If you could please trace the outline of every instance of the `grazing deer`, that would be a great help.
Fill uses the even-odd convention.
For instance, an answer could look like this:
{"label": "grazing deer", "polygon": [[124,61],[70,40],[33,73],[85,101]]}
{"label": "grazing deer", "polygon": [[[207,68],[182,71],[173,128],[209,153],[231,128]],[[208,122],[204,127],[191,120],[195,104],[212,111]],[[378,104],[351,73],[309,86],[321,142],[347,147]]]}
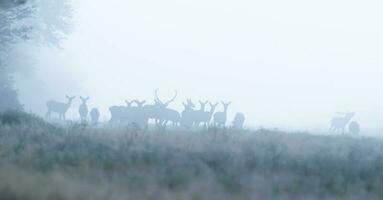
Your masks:
{"label": "grazing deer", "polygon": [[243,126],[245,119],[245,115],[242,113],[237,113],[234,118],[233,123],[233,128],[240,129],[244,128],[243,127]]}
{"label": "grazing deer", "polygon": [[228,107],[231,103],[232,102],[224,103],[222,100],[221,102],[224,107],[224,111],[222,112],[216,112],[214,115],[214,125],[220,127],[220,126],[224,127],[226,123],[227,117],[227,113]]}
{"label": "grazing deer", "polygon": [[208,127],[212,118],[213,115],[215,111],[216,107],[218,104],[219,103],[211,104],[213,103],[209,103],[210,107],[210,111],[208,111],[204,112],[202,118],[202,122],[205,127]]}
{"label": "grazing deer", "polygon": [[93,108],[90,113],[91,121],[91,122],[93,125],[97,125],[99,121],[99,118],[100,114],[98,109],[97,108]]}
{"label": "grazing deer", "polygon": [[89,98],[90,97],[84,98],[80,96],[79,98],[81,99],[82,103],[79,108],[80,120],[81,118],[81,123],[86,123],[87,119],[88,111],[87,100],[88,102]]}
{"label": "grazing deer", "polygon": [[46,116],[47,120],[48,119],[51,117],[51,113],[58,113],[59,115],[59,119],[61,120],[65,120],[65,115],[68,110],[70,107],[75,96],[71,97],[67,95],[66,96],[67,100],[68,98],[68,102],[66,103],[59,102],[51,100],[46,103],[48,110]]}
{"label": "grazing deer", "polygon": [[194,106],[195,108],[194,102],[193,104],[190,98],[189,100],[188,98],[187,103],[183,103],[184,109],[181,114],[181,125],[187,128],[190,128],[193,124],[193,119],[195,111],[194,110]]}
{"label": "grazing deer", "polygon": [[339,117],[334,117],[331,122],[330,131],[332,131],[336,132],[340,130],[343,134],[345,132],[345,128],[347,125],[351,120],[354,117],[355,113],[353,112],[349,113],[337,113],[345,116]]}
{"label": "grazing deer", "polygon": [[349,125],[348,130],[349,128],[349,133],[353,134],[355,135],[360,133],[360,126],[358,122],[354,121],[352,121]]}

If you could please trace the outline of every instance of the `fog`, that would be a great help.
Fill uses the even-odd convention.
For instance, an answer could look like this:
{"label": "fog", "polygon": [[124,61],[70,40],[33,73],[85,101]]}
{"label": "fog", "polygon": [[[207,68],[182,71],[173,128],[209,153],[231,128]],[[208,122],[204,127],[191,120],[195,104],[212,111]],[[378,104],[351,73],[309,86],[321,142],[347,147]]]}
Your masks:
{"label": "fog", "polygon": [[[180,94],[170,107],[181,111],[183,101],[190,97],[196,103],[200,100],[218,101],[222,100],[233,102],[228,112],[230,122],[237,111],[245,113],[247,127],[276,127],[284,129],[317,130],[327,130],[331,119],[337,112],[356,112],[355,120],[359,122],[364,130],[376,131],[383,128],[380,122],[383,115],[383,81],[381,77],[383,58],[383,27],[379,25],[383,15],[380,9],[383,5],[380,1],[374,0],[363,1],[327,0],[317,2],[300,0],[282,1],[248,1],[188,0],[180,1],[170,0],[158,1],[152,0],[134,1],[112,0],[83,0],[74,2],[75,18],[74,31],[63,43],[59,50],[42,47],[27,46],[25,52],[31,60],[20,60],[20,65],[34,66],[17,74],[17,85],[25,109],[44,115],[46,111],[45,101],[52,99],[65,102],[65,95],[90,96],[89,106],[100,108],[103,121],[109,119],[108,107],[112,105],[124,105],[124,99],[140,99],[152,103],[155,89],[159,87],[159,94],[162,99],[171,98],[175,89]],[[68,113],[68,118],[79,119],[78,106],[81,100],[77,99]]]}

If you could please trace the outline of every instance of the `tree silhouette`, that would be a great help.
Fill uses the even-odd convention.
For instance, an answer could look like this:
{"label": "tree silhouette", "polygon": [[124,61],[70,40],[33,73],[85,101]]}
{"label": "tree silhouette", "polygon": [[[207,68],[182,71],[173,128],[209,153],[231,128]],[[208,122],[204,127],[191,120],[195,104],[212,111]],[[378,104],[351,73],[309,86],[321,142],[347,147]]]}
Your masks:
{"label": "tree silhouette", "polygon": [[17,51],[17,44],[27,41],[31,41],[39,45],[46,45],[52,47],[60,47],[60,43],[67,35],[70,31],[72,15],[72,10],[68,0],[53,1],[49,0],[1,0],[0,3],[0,111],[7,109],[22,109],[17,97],[17,92],[13,85],[12,74],[15,70],[15,66],[10,65],[12,61],[19,58],[11,53]]}

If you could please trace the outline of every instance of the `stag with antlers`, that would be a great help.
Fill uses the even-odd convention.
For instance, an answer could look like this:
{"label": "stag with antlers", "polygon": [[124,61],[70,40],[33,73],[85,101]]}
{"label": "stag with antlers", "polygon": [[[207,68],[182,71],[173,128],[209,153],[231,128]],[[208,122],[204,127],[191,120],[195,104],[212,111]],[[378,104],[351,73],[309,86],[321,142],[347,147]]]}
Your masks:
{"label": "stag with antlers", "polygon": [[170,100],[166,101],[162,101],[158,96],[158,89],[156,89],[155,92],[155,104],[157,113],[156,116],[159,121],[158,125],[161,126],[166,127],[166,126],[169,121],[173,123],[174,127],[175,126],[180,122],[180,117],[181,119],[179,112],[173,109],[171,109],[167,108],[171,102],[173,102],[176,98],[178,94],[176,90],[175,93],[173,97]]}

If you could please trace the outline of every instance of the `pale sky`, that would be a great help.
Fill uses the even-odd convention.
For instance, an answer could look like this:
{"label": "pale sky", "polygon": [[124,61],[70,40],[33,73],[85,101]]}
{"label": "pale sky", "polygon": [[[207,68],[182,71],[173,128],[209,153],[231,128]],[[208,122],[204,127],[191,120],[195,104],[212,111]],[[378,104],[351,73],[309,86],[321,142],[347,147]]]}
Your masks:
{"label": "pale sky", "polygon": [[[124,99],[144,99],[152,104],[154,89],[159,88],[162,98],[170,98],[174,90],[178,90],[179,96],[170,107],[182,111],[181,102],[188,98],[194,100],[231,101],[233,105],[229,109],[229,120],[231,121],[236,112],[243,112],[247,117],[246,125],[253,126],[288,128],[305,130],[328,129],[329,122],[336,112],[356,111],[355,119],[367,130],[374,130],[383,128],[380,122],[383,118],[383,28],[381,24],[383,3],[377,0],[356,1],[352,0],[326,0],[318,1],[296,0],[272,0],[268,1],[240,0],[233,1],[223,0],[143,0],[137,1],[115,0],[83,0],[74,2],[76,21],[74,31],[64,43],[63,50],[40,49],[35,52],[40,69],[28,78],[23,77],[24,82],[19,83],[22,97],[30,100],[25,103],[27,108],[41,113],[45,112],[45,101],[51,99],[63,101],[65,93],[92,97],[89,105],[100,107],[105,120],[109,117],[108,106],[124,104]],[[74,118],[79,118],[77,112],[79,101],[78,99],[68,115]],[[32,91],[37,83],[44,95],[36,95],[36,90]]]}

